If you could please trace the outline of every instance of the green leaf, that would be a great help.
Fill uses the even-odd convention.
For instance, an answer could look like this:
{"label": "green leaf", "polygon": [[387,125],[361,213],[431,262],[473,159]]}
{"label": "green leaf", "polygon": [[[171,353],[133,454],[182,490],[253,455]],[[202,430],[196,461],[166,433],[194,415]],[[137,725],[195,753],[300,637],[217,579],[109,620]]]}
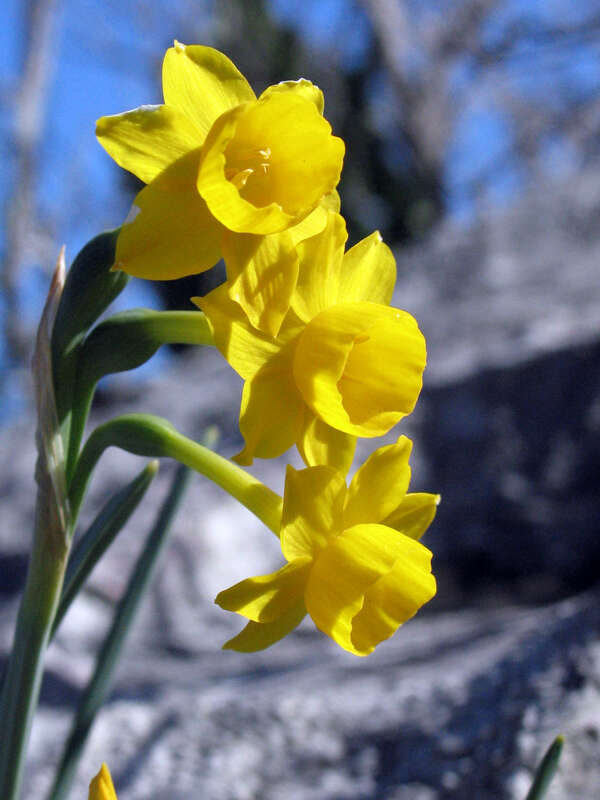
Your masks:
{"label": "green leaf", "polygon": [[118,296],[128,283],[130,276],[120,271],[112,271],[119,229],[101,233],[84,246],[69,269],[53,328],[52,339],[52,355],[55,389],[59,419],[62,424],[70,408],[77,364],[77,350],[87,332],[113,300]]}
{"label": "green leaf", "polygon": [[544,796],[556,772],[559,762],[564,742],[563,736],[558,736],[552,743],[546,752],[536,772],[533,783],[525,799],[526,800],[541,800]]}
{"label": "green leaf", "polygon": [[80,757],[97,712],[108,694],[114,671],[141,601],[149,585],[158,557],[165,545],[170,528],[191,474],[190,470],[180,466],[177,470],[172,486],[133,570],[126,592],[115,611],[111,627],[99,651],[94,672],[81,698],[50,796],[48,800],[61,800],[67,796]]}
{"label": "green leaf", "polygon": [[52,626],[51,637],[53,637],[71,603],[99,560],[114,540],[142,499],[158,471],[158,461],[154,460],[130,483],[114,495],[105,505],[75,546],[69,561],[59,604]]}

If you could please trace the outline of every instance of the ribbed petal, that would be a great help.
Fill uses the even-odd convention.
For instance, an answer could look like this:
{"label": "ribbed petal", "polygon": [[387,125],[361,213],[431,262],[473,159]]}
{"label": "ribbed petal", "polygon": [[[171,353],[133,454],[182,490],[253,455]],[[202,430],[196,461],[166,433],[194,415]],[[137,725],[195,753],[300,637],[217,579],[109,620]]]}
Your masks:
{"label": "ribbed petal", "polygon": [[337,429],[353,435],[368,437],[382,435],[413,409],[422,386],[422,375],[426,359],[425,341],[414,319],[405,312],[374,303],[345,303],[330,307],[311,320],[298,339],[294,359],[294,379],[306,403],[321,419]]}
{"label": "ribbed petal", "polygon": [[290,92],[294,93],[308,100],[314,104],[321,116],[324,110],[324,99],[323,92],[316,85],[305,79],[300,79],[295,81],[286,81],[270,86],[260,95],[259,99],[263,100],[275,93],[281,92],[285,93]]}
{"label": "ribbed petal", "polygon": [[169,280],[206,271],[220,259],[220,226],[212,216],[195,188],[195,177],[200,151],[191,151],[163,171],[136,196],[130,215],[130,221],[126,221],[119,234],[116,248],[115,267],[137,277],[153,280]]}
{"label": "ribbed petal", "polygon": [[403,534],[413,539],[418,540],[422,537],[434,518],[441,499],[440,495],[425,493],[408,493],[403,499],[398,508],[382,521],[382,523],[397,530]]}
{"label": "ribbed petal", "polygon": [[[290,236],[287,232],[263,237],[230,233],[224,237],[224,250],[230,286],[230,295],[242,307],[253,327],[271,336],[277,336],[284,317],[290,307],[290,299],[296,285],[298,273],[298,257]],[[258,247],[256,242],[250,242],[251,247],[245,247],[246,242],[236,243],[239,238],[243,240],[259,240]],[[233,270],[235,277],[230,276]]]}
{"label": "ribbed petal", "polygon": [[340,431],[359,436],[377,436],[385,433],[414,407],[421,388],[426,356],[424,339],[412,317],[405,312],[374,303],[347,303],[333,306],[311,320],[299,337],[294,356],[294,379],[307,405],[324,421]]}
{"label": "ribbed petal", "polygon": [[362,465],[355,474],[349,487],[344,512],[344,528],[367,522],[375,523],[380,522],[398,508],[404,498],[410,482],[411,471],[408,463],[413,444],[406,436],[401,436],[396,443],[377,449]]}
{"label": "ribbed petal", "polygon": [[410,538],[400,535],[401,544],[398,557],[391,571],[382,577],[366,592],[362,608],[352,621],[352,643],[358,653],[366,656],[382,641],[393,635],[399,626],[415,615],[417,611],[436,594],[436,581],[430,570],[431,552]]}
{"label": "ribbed petal", "polygon": [[100,143],[117,164],[133,173],[145,183],[149,183],[161,172],[172,163],[190,151],[196,149],[202,144],[203,136],[194,123],[175,109],[164,105],[145,106],[119,114],[100,118],[96,125],[96,135]]}
{"label": "ribbed petal", "polygon": [[337,430],[322,421],[307,408],[305,412],[303,428],[300,439],[297,443],[298,450],[307,467],[323,464],[333,467],[344,475],[347,474],[352,464],[356,447],[356,437]]}
{"label": "ribbed petal", "polygon": [[340,274],[339,299],[345,302],[366,301],[387,305],[391,302],[397,274],[395,260],[390,249],[383,241],[379,232],[375,232],[354,246],[344,255],[342,268]]}
{"label": "ribbed petal", "polygon": [[329,466],[317,466],[298,471],[287,465],[280,537],[283,554],[288,561],[314,556],[340,529],[346,487],[343,475]]}
{"label": "ribbed petal", "polygon": [[100,770],[90,783],[88,800],[117,800],[117,797],[109,770],[105,763],[103,763]]}
{"label": "ribbed petal", "polygon": [[362,336],[356,338],[337,388],[341,394],[344,408],[352,424],[347,430],[358,435],[371,436],[382,435],[413,410],[422,387],[422,376],[426,362],[426,351],[425,340],[412,316],[400,310],[374,304],[361,303],[366,318],[371,313],[364,308],[370,305],[372,312],[379,308],[380,318],[377,322],[374,313],[371,323],[364,327]]}
{"label": "ribbed petal", "polygon": [[287,231],[291,238],[293,245],[296,246],[302,241],[319,233],[323,230],[327,222],[328,216],[328,212],[326,208],[321,205],[319,205],[306,217],[300,222],[290,227]]}
{"label": "ribbed petal", "polygon": [[313,564],[305,591],[305,603],[308,612],[318,628],[333,639],[344,649],[355,653],[356,650],[352,642],[352,619],[361,609],[365,592],[380,576],[388,571],[393,563],[393,558],[383,562],[383,566],[376,562],[372,564],[371,550],[372,539],[377,547],[377,530],[368,537],[363,535],[361,540],[361,529],[378,528],[382,526],[361,526],[351,530],[352,536],[345,532],[333,539],[328,546],[319,552]]}
{"label": "ribbed petal", "polygon": [[245,441],[245,448],[233,460],[242,465],[250,465],[254,457],[273,458],[281,455],[296,442],[300,433],[303,415],[303,403],[291,377],[291,367],[285,358],[277,358],[265,366],[250,380],[246,381],[243,390],[239,426]]}
{"label": "ribbed petal", "polygon": [[284,614],[301,599],[308,574],[309,560],[305,559],[284,566],[275,573],[246,579],[219,593],[214,602],[224,609],[244,616],[255,622],[266,623],[273,622]]}
{"label": "ribbed petal", "polygon": [[223,649],[229,649],[240,652],[254,652],[265,649],[282,639],[300,623],[306,614],[304,603],[301,599],[278,619],[270,623],[258,623],[250,621],[238,635],[224,644]]}
{"label": "ribbed petal", "polygon": [[230,60],[222,53],[212,48],[199,45],[187,46],[175,41],[174,47],[167,49],[163,63],[162,74],[164,99],[167,105],[172,106],[187,116],[197,127],[201,133],[203,140],[214,122],[224,112],[244,102],[255,100],[255,94],[244,77]]}
{"label": "ribbed petal", "polygon": [[228,284],[222,284],[204,297],[195,297],[191,300],[205,313],[213,329],[216,346],[235,371],[246,380],[253,378],[260,369],[282,349],[282,343],[256,330],[250,323],[240,305],[230,298]]}
{"label": "ribbed petal", "polygon": [[298,251],[300,262],[297,288],[292,300],[292,307],[303,321],[308,322],[318,314],[338,302],[341,278],[342,261],[347,234],[345,220],[339,214],[328,212],[326,226],[322,232],[301,242],[298,246]]}
{"label": "ribbed petal", "polygon": [[318,205],[322,197],[334,189],[340,177],[344,146],[341,140],[332,136],[329,124],[320,116],[313,103],[291,92],[276,92],[262,100],[235,108],[222,115],[213,126],[205,142],[203,159],[198,179],[198,188],[212,212],[227,228],[238,233],[266,234],[280,232],[299,222]]}
{"label": "ribbed petal", "polygon": [[342,398],[337,386],[353,346],[355,337],[361,332],[360,308],[349,308],[334,306],[312,319],[299,336],[295,351],[293,369],[295,381],[304,400],[317,416],[337,429],[348,432],[349,420],[348,415],[342,404]]}
{"label": "ribbed petal", "polygon": [[339,195],[337,191],[333,190],[321,198],[320,203],[311,213],[300,222],[292,226],[288,231],[292,239],[294,246],[296,246],[301,242],[322,232],[328,223],[330,215],[329,212],[339,213],[341,204]]}
{"label": "ribbed petal", "polygon": [[[378,643],[364,637],[370,616],[377,621],[377,633],[373,637],[382,633],[382,624],[372,608],[379,608],[393,620],[396,627],[416,610],[434,594],[436,585],[430,575],[430,552],[420,544],[380,524],[356,525],[335,538],[315,559],[305,591],[306,608],[318,628],[330,636],[343,648],[358,655],[365,655]],[[385,638],[391,634],[390,625],[384,626]],[[357,615],[365,607],[364,618]],[[391,577],[397,570],[400,578]],[[380,580],[382,588],[374,589]]]}

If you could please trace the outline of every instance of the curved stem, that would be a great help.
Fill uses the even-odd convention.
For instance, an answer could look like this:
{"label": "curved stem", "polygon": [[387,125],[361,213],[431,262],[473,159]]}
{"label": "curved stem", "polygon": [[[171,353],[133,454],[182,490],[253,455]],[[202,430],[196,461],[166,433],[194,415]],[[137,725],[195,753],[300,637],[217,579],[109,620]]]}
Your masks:
{"label": "curved stem", "polygon": [[282,498],[244,470],[227,459],[181,434],[168,422],[162,418],[143,414],[132,414],[118,417],[97,428],[90,436],[81,452],[69,491],[69,498],[74,521],[77,516],[93,469],[103,452],[110,446],[117,446],[131,453],[148,457],[170,457],[202,474],[218,485],[250,510],[272,531],[278,536],[281,522]]}
{"label": "curved stem", "polygon": [[103,376],[136,368],[147,362],[163,344],[190,344],[206,346],[214,346],[212,330],[206,316],[198,311],[162,311],[140,308],[118,313],[108,318],[93,329],[81,346],[78,356],[78,372],[73,393],[69,447],[67,458],[67,477],[71,478],[97,383]]}

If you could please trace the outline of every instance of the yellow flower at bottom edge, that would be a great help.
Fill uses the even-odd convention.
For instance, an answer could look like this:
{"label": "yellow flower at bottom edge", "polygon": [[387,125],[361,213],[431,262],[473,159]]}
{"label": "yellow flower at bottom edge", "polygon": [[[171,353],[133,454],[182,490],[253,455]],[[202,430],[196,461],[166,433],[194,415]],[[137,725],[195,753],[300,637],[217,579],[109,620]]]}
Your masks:
{"label": "yellow flower at bottom edge", "polygon": [[382,436],[413,409],[421,389],[426,359],[425,341],[414,318],[406,312],[389,306],[397,273],[393,255],[376,232],[344,253],[347,236],[344,219],[331,211],[324,231],[298,244],[299,272],[290,307],[276,337],[256,330],[233,297],[228,281],[203,298],[192,298],[211,322],[216,345],[230,364],[245,381],[240,414],[240,428],[246,447],[235,459],[243,465],[251,464],[254,457],[270,458],[280,455],[296,443],[306,465],[328,464],[347,471],[352,460],[356,438]]}
{"label": "yellow flower at bottom edge", "polygon": [[90,784],[89,791],[88,800],[118,800],[113,784],[110,772],[106,764],[103,763],[97,775],[92,780]]}
{"label": "yellow flower at bottom edge", "polygon": [[317,466],[298,471],[287,467],[280,540],[286,564],[275,573],[247,579],[220,593],[215,602],[223,608],[245,616],[250,620],[242,632],[225,644],[224,648],[247,652],[264,649],[288,634],[308,612],[318,628],[333,639],[344,649],[356,655],[367,655],[435,595],[436,583],[431,571],[431,552],[418,541],[433,519],[440,496],[423,493],[406,494],[410,480],[409,457],[413,443],[401,436],[396,443],[376,450],[356,473],[348,488],[343,474],[328,466]]}
{"label": "yellow flower at bottom edge", "polygon": [[[117,243],[115,267],[137,277],[159,280],[174,279],[208,270],[228,250],[227,258],[239,260],[231,266],[237,274],[264,236],[289,229],[304,221],[314,210],[313,233],[325,225],[321,205],[339,182],[344,152],[344,141],[332,135],[329,123],[323,118],[323,92],[307,80],[284,82],[267,88],[258,98],[242,74],[226,56],[211,47],[176,44],[166,52],[162,68],[164,105],[146,106],[97,120],[97,139],[115,161],[149,185],[136,196],[130,216],[121,229]],[[227,247],[229,238],[245,233],[243,247]]]}

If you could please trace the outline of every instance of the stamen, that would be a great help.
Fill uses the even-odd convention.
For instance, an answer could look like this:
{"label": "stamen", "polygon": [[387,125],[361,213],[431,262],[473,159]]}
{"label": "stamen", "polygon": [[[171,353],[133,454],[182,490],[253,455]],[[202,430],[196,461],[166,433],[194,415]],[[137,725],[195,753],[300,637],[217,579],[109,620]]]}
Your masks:
{"label": "stamen", "polygon": [[230,153],[228,158],[229,164],[225,170],[225,177],[230,182],[239,190],[244,187],[253,173],[256,173],[265,176],[268,172],[270,166],[271,148],[267,146],[263,148],[236,148]]}
{"label": "stamen", "polygon": [[247,169],[237,172],[234,170],[226,170],[226,177],[238,190],[244,187],[248,180],[250,176],[255,171],[248,167]]}

